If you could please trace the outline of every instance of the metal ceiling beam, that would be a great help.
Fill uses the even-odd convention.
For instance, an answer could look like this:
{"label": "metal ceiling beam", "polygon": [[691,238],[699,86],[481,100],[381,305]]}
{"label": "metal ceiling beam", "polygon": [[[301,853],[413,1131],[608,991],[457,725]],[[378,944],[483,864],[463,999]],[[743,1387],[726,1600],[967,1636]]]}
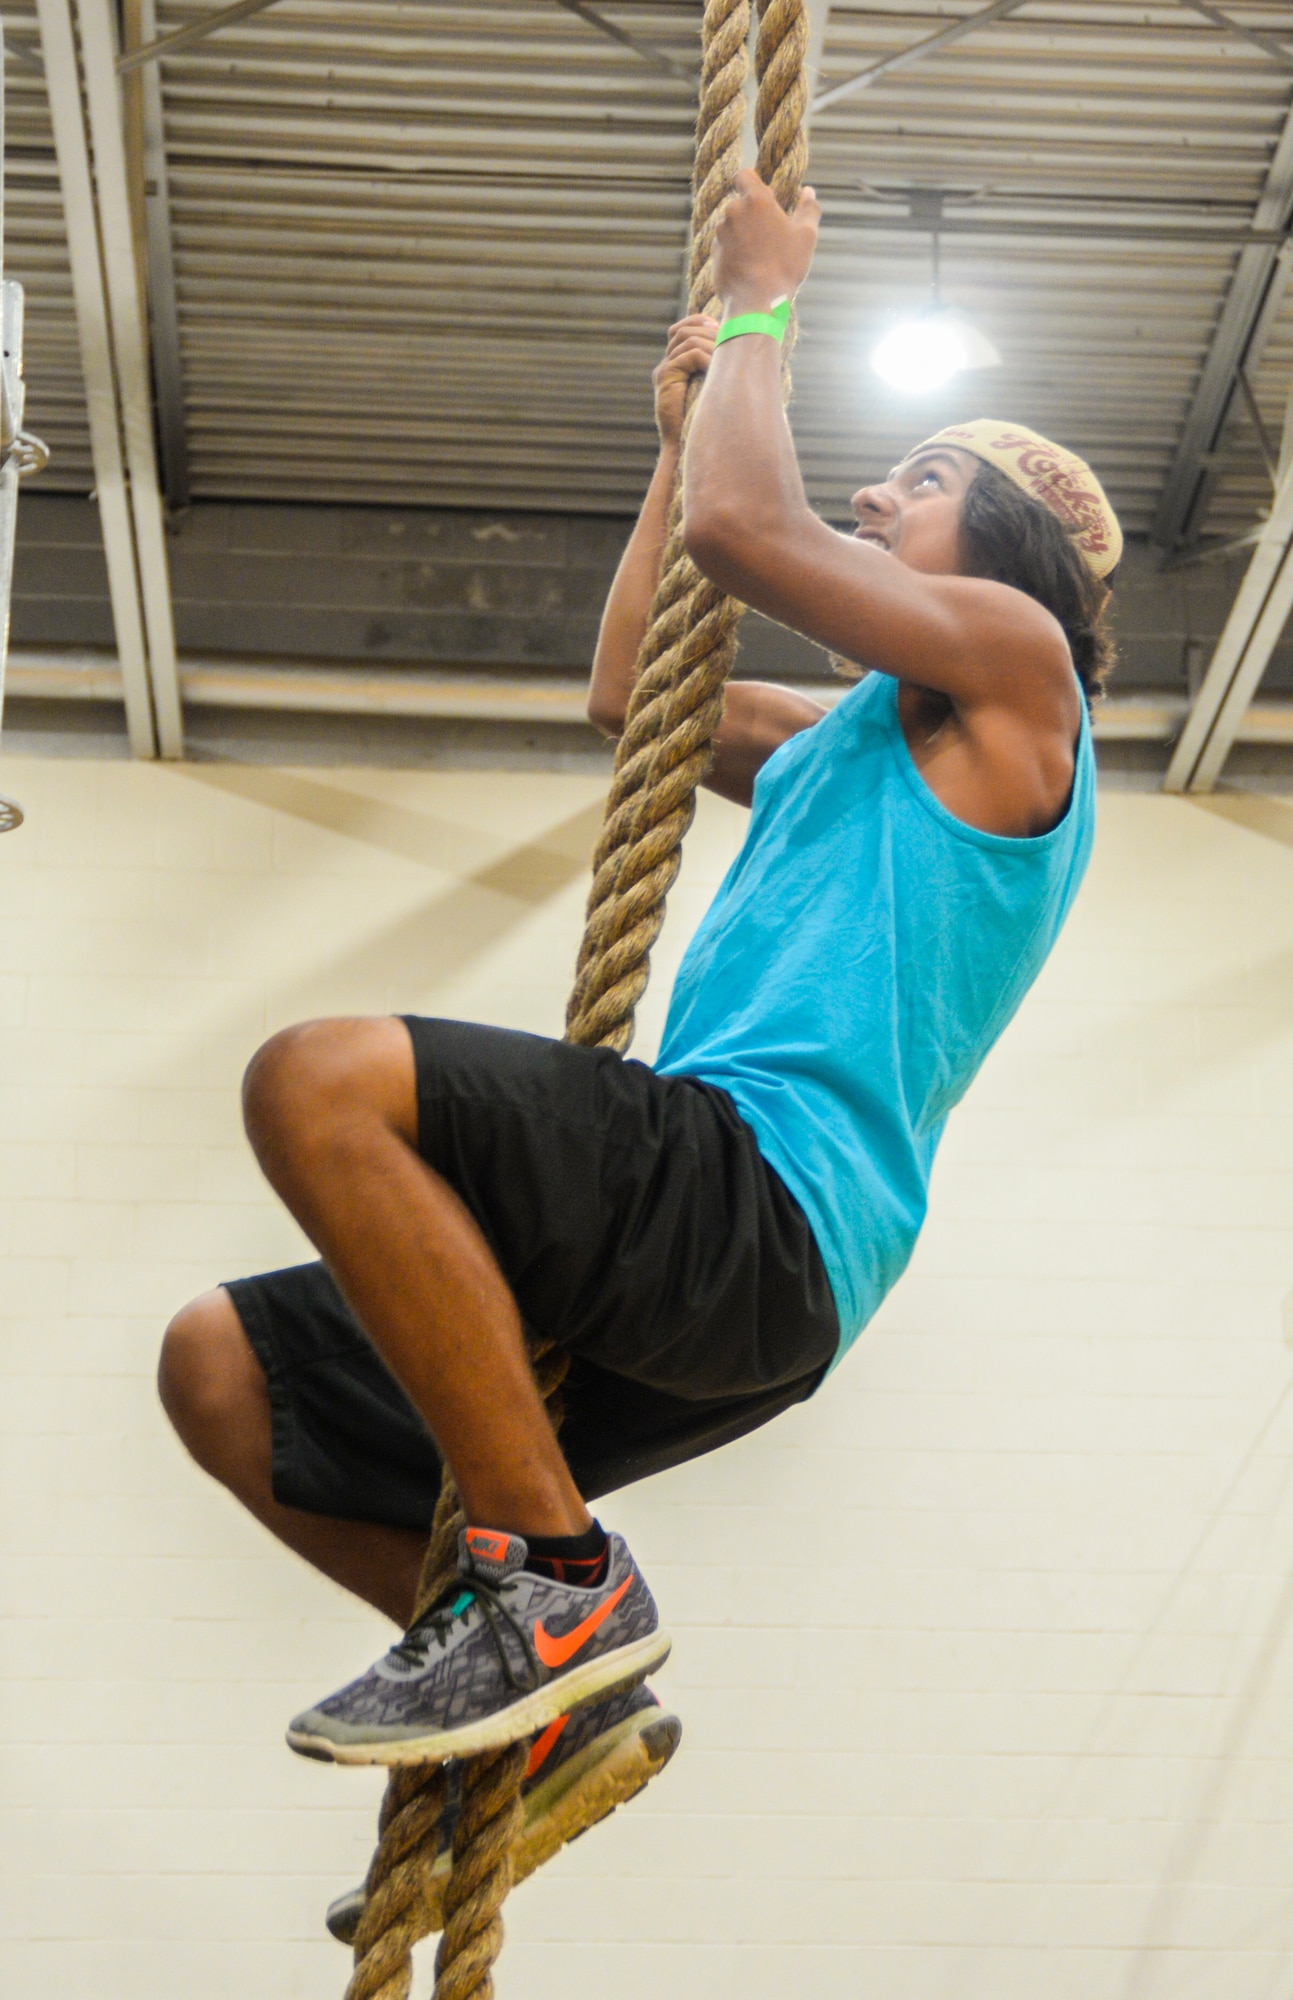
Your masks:
{"label": "metal ceiling beam", "polygon": [[[948,217],[945,212],[938,222],[939,236],[1018,236],[1046,242],[1054,255],[1057,239],[1108,242],[1166,242],[1203,245],[1268,246],[1278,250],[1293,242],[1288,231],[1255,231],[1244,225],[1161,225],[1148,220],[1142,224],[1083,222],[1056,219],[1027,221],[1014,218]],[[929,240],[930,222],[912,217],[869,212],[864,208],[853,209],[832,198],[823,223],[823,236],[861,230],[876,232],[914,234]]]}
{"label": "metal ceiling beam", "polygon": [[699,81],[699,70],[679,62],[665,51],[628,33],[583,0],[555,0],[557,4],[576,16],[599,32],[613,40],[662,73],[693,86]]}
{"label": "metal ceiling beam", "polygon": [[1183,0],[1185,4],[1225,32],[1247,41],[1284,67],[1293,68],[1293,50],[1284,42],[1262,32],[1246,26],[1209,4],[1207,0]]}
{"label": "metal ceiling beam", "polygon": [[44,65],[36,48],[23,39],[11,28],[2,36],[3,52],[7,58],[15,61],[35,75],[44,77]]}
{"label": "metal ceiling beam", "polygon": [[990,4],[913,45],[879,60],[860,73],[820,95],[811,103],[811,111],[815,114],[868,88],[883,76],[900,71],[1000,18],[1015,12],[1027,0],[991,0]]}
{"label": "metal ceiling beam", "polygon": [[[587,724],[587,679],[566,673],[495,671],[485,673],[469,667],[375,667],[365,662],[304,661],[288,666],[281,658],[181,655],[181,674],[187,706],[261,713],[331,714],[506,723]],[[11,658],[12,693],[15,699],[79,703],[121,699],[120,670],[111,655],[80,648],[22,649]],[[1169,742],[1185,709],[1185,697],[1167,692],[1105,697],[1091,721],[1097,742]],[[1238,740],[1251,744],[1293,746],[1293,702],[1283,698],[1254,704],[1244,719]],[[848,691],[838,681],[795,680],[795,687],[830,708]]]}
{"label": "metal ceiling beam", "polygon": [[157,745],[132,522],[121,433],[121,417],[108,303],[101,261],[88,140],[82,110],[81,82],[68,0],[36,0],[54,141],[60,179],[94,470],[130,748],[137,757],[155,757]]}
{"label": "metal ceiling beam", "polygon": [[1279,472],[1277,464],[1278,453],[1271,441],[1266,425],[1246,371],[1241,367],[1237,372],[1237,379],[1244,405],[1257,439],[1261,457],[1273,487],[1277,487],[1279,482]]}
{"label": "metal ceiling beam", "polygon": [[187,48],[223,28],[267,9],[276,0],[234,0],[234,4],[215,10],[196,21],[127,52],[116,59],[116,70],[123,75]]}
{"label": "metal ceiling beam", "polygon": [[[234,4],[213,11],[199,20],[126,52],[117,61],[118,72],[124,75],[167,56],[176,54],[230,25],[266,10],[276,0],[234,0]],[[663,50],[632,35],[583,0],[555,0],[557,4],[662,73],[694,85],[700,72],[679,62]]]}
{"label": "metal ceiling beam", "polygon": [[[1237,372],[1241,365],[1253,373],[1282,297],[1288,274],[1287,255],[1269,244],[1247,244],[1240,252],[1182,431],[1151,531],[1154,542],[1170,554],[1197,533],[1209,491],[1207,455],[1217,451],[1237,392]],[[1265,185],[1251,218],[1254,233],[1287,231],[1293,210],[1293,109],[1291,105],[1272,158]]]}
{"label": "metal ceiling beam", "polygon": [[[10,447],[0,468],[0,725],[3,720],[18,489],[18,465]],[[5,50],[0,38],[0,284],[3,284],[3,225]],[[0,796],[0,832],[14,831],[24,822],[23,807],[13,798]],[[5,406],[10,402],[0,371],[0,443],[10,444],[10,434],[20,417],[20,412],[13,416]]]}

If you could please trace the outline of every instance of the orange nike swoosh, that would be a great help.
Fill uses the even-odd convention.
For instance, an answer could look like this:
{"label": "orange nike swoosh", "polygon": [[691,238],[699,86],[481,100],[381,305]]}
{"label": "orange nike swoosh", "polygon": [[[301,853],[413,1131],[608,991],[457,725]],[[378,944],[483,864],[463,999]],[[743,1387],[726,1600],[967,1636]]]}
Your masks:
{"label": "orange nike swoosh", "polygon": [[530,1779],[546,1760],[570,1720],[570,1716],[568,1712],[552,1722],[534,1741],[523,1776],[524,1781]]}
{"label": "orange nike swoosh", "polygon": [[548,1634],[541,1620],[536,1623],[534,1630],[534,1646],[540,1661],[549,1668],[557,1668],[569,1661],[582,1645],[601,1625],[616,1607],[629,1588],[633,1579],[630,1575],[604,1603],[566,1634],[555,1637]]}

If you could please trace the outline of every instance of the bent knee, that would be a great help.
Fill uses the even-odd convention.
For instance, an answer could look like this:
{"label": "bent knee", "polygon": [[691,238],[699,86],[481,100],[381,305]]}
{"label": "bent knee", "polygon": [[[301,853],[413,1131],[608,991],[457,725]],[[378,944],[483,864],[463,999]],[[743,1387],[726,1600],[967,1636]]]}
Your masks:
{"label": "bent knee", "polygon": [[172,1318],[163,1338],[157,1374],[160,1402],[177,1433],[198,1462],[214,1470],[240,1436],[247,1439],[268,1410],[267,1381],[228,1292],[219,1287],[194,1299]]}
{"label": "bent knee", "polygon": [[333,1125],[357,1115],[373,1115],[410,1140],[416,1135],[416,1086],[411,1042],[407,1028],[397,1017],[359,1017],[310,1021],[277,1032],[255,1053],[243,1080],[243,1121],[253,1146],[262,1159],[266,1150],[276,1151],[284,1144],[321,1138]]}

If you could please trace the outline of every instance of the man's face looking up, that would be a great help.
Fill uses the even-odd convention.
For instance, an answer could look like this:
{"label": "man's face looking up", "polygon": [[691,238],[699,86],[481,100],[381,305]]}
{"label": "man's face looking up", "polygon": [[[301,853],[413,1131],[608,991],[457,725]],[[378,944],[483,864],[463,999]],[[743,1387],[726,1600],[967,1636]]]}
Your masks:
{"label": "man's face looking up", "polygon": [[931,575],[960,573],[962,560],[960,528],[962,504],[977,471],[978,461],[970,454],[950,447],[940,446],[918,451],[895,468],[883,484],[862,487],[850,502],[857,521],[856,537],[888,552],[910,568]]}

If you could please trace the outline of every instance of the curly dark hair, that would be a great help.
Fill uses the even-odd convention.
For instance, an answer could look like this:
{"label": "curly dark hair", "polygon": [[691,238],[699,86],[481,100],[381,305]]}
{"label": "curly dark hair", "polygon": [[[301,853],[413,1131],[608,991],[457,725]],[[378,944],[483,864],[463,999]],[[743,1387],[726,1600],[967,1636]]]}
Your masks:
{"label": "curly dark hair", "polygon": [[1088,570],[1071,535],[1054,515],[994,467],[981,461],[963,502],[960,525],[965,573],[1004,583],[1034,598],[1053,614],[1064,629],[1089,708],[1099,698],[1116,658],[1115,643],[1106,621],[1112,579],[1098,580]]}

